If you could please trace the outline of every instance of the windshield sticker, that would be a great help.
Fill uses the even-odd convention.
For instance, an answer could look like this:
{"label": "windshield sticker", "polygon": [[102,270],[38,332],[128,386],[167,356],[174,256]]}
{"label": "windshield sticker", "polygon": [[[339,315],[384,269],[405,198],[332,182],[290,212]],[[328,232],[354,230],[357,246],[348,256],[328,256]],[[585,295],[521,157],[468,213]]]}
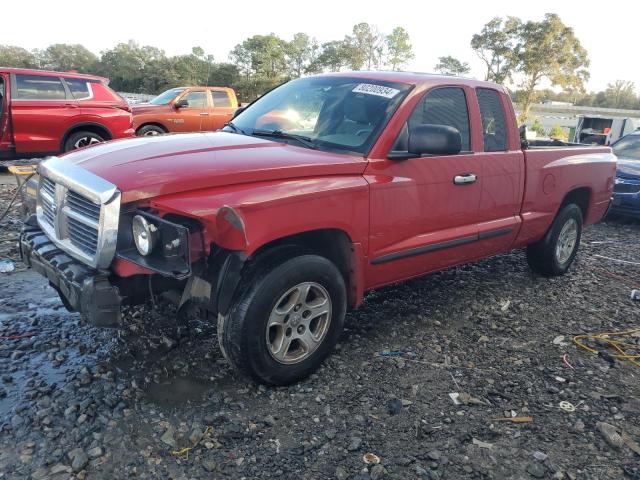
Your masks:
{"label": "windshield sticker", "polygon": [[400,90],[394,88],[378,85],[361,83],[355,87],[352,91],[356,93],[361,93],[371,95],[379,96],[387,98],[392,98],[400,92]]}

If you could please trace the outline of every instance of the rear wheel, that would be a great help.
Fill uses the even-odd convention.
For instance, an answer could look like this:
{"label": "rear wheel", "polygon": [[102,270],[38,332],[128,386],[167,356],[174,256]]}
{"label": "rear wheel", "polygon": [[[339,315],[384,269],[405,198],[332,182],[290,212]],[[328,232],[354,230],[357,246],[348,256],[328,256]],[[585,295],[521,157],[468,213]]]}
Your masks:
{"label": "rear wheel", "polygon": [[581,208],[574,204],[568,204],[561,208],[545,237],[538,242],[527,247],[527,259],[530,266],[534,271],[547,276],[556,276],[564,274],[572,264],[578,251],[583,225],[583,218]]}
{"label": "rear wheel", "polygon": [[65,143],[64,151],[66,152],[77,149],[82,148],[103,142],[104,138],[96,133],[88,131],[79,131],[74,133],[69,136]]}
{"label": "rear wheel", "polygon": [[235,368],[259,382],[269,385],[286,385],[302,379],[317,369],[334,347],[342,330],[346,308],[346,290],[343,278],[336,266],[326,258],[310,254],[300,254],[293,257],[286,255],[278,262],[263,262],[255,268],[249,268],[247,277],[239,287],[239,294],[226,315],[218,315],[218,338],[225,357]]}
{"label": "rear wheel", "polygon": [[145,125],[137,130],[136,135],[139,136],[154,136],[161,135],[167,133],[162,127],[155,125]]}

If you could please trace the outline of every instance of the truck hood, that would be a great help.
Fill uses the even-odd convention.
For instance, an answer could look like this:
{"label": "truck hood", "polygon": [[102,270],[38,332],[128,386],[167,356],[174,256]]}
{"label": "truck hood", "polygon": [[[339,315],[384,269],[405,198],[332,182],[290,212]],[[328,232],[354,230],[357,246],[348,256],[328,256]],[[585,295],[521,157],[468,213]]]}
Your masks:
{"label": "truck hood", "polygon": [[636,179],[640,180],[640,160],[627,159],[623,158],[618,158],[617,167],[617,171],[616,176],[620,178]]}
{"label": "truck hood", "polygon": [[358,175],[363,173],[367,163],[364,157],[324,152],[259,138],[224,132],[211,133],[180,134],[120,140],[104,143],[66,154],[61,158],[95,174],[117,186],[122,194],[122,202],[126,203],[181,192],[235,184],[330,175]]}

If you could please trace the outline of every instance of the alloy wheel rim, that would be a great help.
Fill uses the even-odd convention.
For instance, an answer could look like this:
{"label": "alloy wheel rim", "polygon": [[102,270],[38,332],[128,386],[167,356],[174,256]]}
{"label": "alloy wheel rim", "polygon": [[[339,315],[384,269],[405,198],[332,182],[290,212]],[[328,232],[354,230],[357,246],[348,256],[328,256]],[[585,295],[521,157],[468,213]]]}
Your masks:
{"label": "alloy wheel rim", "polygon": [[556,258],[559,263],[563,264],[567,262],[571,256],[577,244],[578,232],[578,226],[575,219],[570,218],[563,226],[559,235],[556,247]]}
{"label": "alloy wheel rim", "polygon": [[266,341],[269,352],[274,360],[283,364],[293,364],[301,362],[314,353],[326,337],[332,319],[332,308],[330,296],[323,286],[315,282],[303,282],[287,290],[275,304],[270,314],[266,329]]}
{"label": "alloy wheel rim", "polygon": [[94,137],[87,136],[79,139],[74,143],[74,149],[77,149],[92,145],[99,143],[100,143],[100,140]]}

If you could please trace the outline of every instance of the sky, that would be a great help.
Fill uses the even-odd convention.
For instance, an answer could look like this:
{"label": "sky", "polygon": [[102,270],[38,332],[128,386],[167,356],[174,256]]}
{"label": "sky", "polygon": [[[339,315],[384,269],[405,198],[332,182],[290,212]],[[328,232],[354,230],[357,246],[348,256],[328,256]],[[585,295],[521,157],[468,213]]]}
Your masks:
{"label": "sky", "polygon": [[640,66],[637,61],[640,0],[619,0],[611,4],[586,0],[578,2],[554,0],[514,1],[501,0],[430,2],[426,0],[398,2],[371,0],[365,2],[344,0],[270,1],[244,0],[240,2],[192,0],[151,2],[112,0],[105,2],[32,0],[28,2],[12,1],[3,2],[3,24],[0,30],[0,44],[13,44],[29,49],[45,47],[53,43],[81,43],[97,54],[119,43],[133,40],[142,45],[158,46],[169,55],[190,53],[192,46],[200,46],[218,61],[228,61],[228,53],[236,45],[252,35],[273,33],[289,41],[295,32],[304,32],[322,42],[344,38],[356,23],[367,22],[374,25],[383,33],[390,33],[395,26],[402,26],[409,32],[416,57],[405,69],[432,73],[440,56],[451,55],[469,63],[472,69],[470,76],[484,78],[484,66],[469,46],[472,35],[494,16],[516,16],[526,20],[541,20],[545,13],[558,13],[565,24],[572,27],[589,55],[591,77],[587,85],[588,90],[599,91],[617,79],[633,81],[640,91]]}

